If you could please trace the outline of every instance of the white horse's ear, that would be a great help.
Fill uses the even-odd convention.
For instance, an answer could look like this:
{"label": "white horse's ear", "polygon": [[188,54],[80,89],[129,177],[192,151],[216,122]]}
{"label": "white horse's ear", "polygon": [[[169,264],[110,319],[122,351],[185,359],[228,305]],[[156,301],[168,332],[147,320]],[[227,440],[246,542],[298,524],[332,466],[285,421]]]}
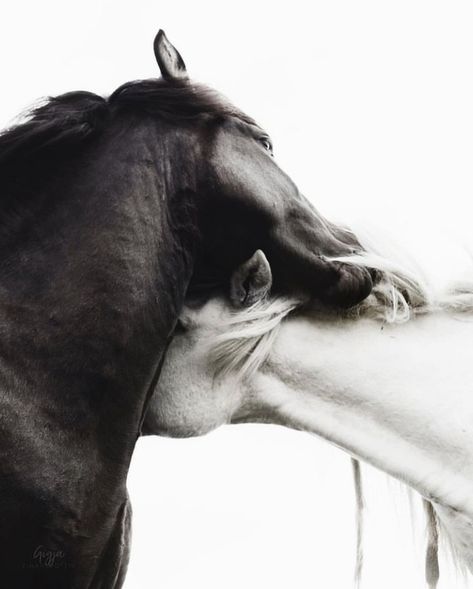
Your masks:
{"label": "white horse's ear", "polygon": [[270,291],[272,284],[272,275],[269,263],[265,255],[261,250],[257,250],[252,257],[240,266],[232,275],[230,287],[230,299],[233,305],[241,307],[245,306],[249,306],[264,298]]}
{"label": "white horse's ear", "polygon": [[199,310],[187,305],[184,305],[181,311],[176,327],[179,330],[188,331],[195,327],[197,323],[196,319],[198,318],[199,314]]}
{"label": "white horse's ear", "polygon": [[184,80],[188,78],[186,67],[184,62],[181,56],[177,50],[170,42],[167,38],[163,30],[160,29],[154,40],[154,52],[163,78],[170,81],[175,80]]}

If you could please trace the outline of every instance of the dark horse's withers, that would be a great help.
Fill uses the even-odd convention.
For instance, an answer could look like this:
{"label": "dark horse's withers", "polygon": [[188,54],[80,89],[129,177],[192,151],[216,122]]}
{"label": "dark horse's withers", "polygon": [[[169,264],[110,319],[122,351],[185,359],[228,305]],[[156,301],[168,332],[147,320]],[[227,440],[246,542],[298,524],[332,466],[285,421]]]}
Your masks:
{"label": "dark horse's withers", "polygon": [[360,249],[352,235],[329,224],[313,209],[273,160],[268,136],[251,120],[212,91],[190,82],[179,54],[160,31],[154,45],[163,79],[124,84],[107,99],[81,91],[53,98],[33,112],[30,119],[0,135],[0,477],[0,585],[12,589],[119,588],[123,582],[127,559],[127,536],[130,516],[125,485],[130,459],[163,357],[186,294],[204,296],[227,283],[233,270],[259,248],[265,252],[272,267],[275,290],[308,295],[329,305],[351,306],[369,294],[373,283],[368,271],[327,260]]}

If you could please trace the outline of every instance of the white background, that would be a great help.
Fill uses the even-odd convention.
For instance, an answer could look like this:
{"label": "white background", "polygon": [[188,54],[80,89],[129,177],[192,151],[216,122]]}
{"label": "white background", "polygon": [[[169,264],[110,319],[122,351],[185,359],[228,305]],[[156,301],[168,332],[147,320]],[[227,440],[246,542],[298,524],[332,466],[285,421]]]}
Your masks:
{"label": "white background", "polygon": [[[208,0],[185,2],[86,0],[79,2],[21,0],[1,8],[1,122],[5,124],[38,97],[79,88],[107,94],[124,81],[158,75],[151,44],[161,26],[181,52],[192,76],[221,90],[256,119],[272,134],[277,160],[327,217],[349,221],[355,219],[386,229],[417,252],[426,265],[444,277],[456,272],[463,251],[452,244],[470,239],[473,186],[473,6],[470,2],[398,1],[253,2],[219,2]],[[350,589],[354,554],[353,495],[348,457],[308,435],[262,425],[227,427],[199,440],[146,439],[139,442],[128,482],[134,506],[134,542],[126,589],[249,588]],[[421,588],[423,523],[418,520],[416,542],[412,538],[407,502],[395,483],[387,483],[384,476],[368,471],[365,589]],[[442,589],[452,589],[462,586],[443,563]]]}

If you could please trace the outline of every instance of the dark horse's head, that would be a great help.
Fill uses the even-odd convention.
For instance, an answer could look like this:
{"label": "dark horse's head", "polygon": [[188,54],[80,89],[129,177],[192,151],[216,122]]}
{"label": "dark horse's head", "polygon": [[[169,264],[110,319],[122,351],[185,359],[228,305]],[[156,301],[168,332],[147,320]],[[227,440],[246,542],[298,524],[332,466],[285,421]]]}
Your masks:
{"label": "dark horse's head", "polygon": [[[271,138],[251,119],[214,92],[190,81],[182,58],[166,37],[160,30],[154,42],[155,53],[163,78],[162,84],[175,94],[176,104],[187,110],[175,132],[190,131],[194,138],[187,147],[197,162],[199,173],[191,192],[196,192],[199,235],[195,267],[189,295],[226,282],[232,271],[258,248],[266,253],[273,272],[273,288],[277,291],[305,294],[332,305],[346,307],[357,303],[370,293],[372,286],[372,275],[366,269],[333,261],[336,257],[349,255],[360,251],[361,247],[353,234],[328,222],[298,190],[295,184],[280,168],[274,159]],[[120,92],[123,98],[133,94],[133,86],[125,87]],[[156,82],[149,82],[150,92]]]}
{"label": "dark horse's head", "polygon": [[[338,307],[350,307],[369,295],[373,282],[370,271],[346,259],[361,246],[351,234],[330,224],[306,201],[274,161],[270,139],[256,123],[210,89],[189,81],[181,56],[160,31],[155,40],[155,53],[163,78],[126,83],[106,98],[87,92],[72,92],[48,99],[23,122],[0,134],[0,435],[0,568],[4,585],[10,588],[120,587],[126,563],[125,541],[128,515],[125,493],[125,479],[135,442],[186,296],[203,299],[229,284],[232,302],[246,305],[269,289],[268,268],[260,253],[243,265],[257,249],[265,252],[273,272],[274,291],[307,297]],[[38,546],[67,555],[67,566],[57,569],[27,565]]]}
{"label": "dark horse's head", "polygon": [[[15,207],[31,193],[57,194],[57,203],[63,203],[63,194],[70,194],[75,204],[88,202],[91,208],[82,207],[75,225],[97,230],[89,238],[100,242],[100,252],[105,252],[106,241],[97,237],[105,226],[122,235],[122,241],[129,243],[133,233],[147,258],[156,259],[154,248],[159,244],[159,270],[148,269],[158,291],[165,282],[179,285],[167,296],[170,301],[181,301],[183,295],[206,298],[210,292],[228,284],[233,271],[259,249],[265,252],[272,270],[274,292],[303,295],[336,307],[349,307],[364,299],[371,291],[375,272],[355,263],[347,263],[347,256],[360,252],[361,246],[352,233],[327,221],[299,192],[295,184],[276,164],[269,136],[254,121],[214,91],[190,80],[180,55],[161,30],[154,41],[154,50],[162,78],[125,83],[106,99],[87,92],[72,92],[53,98],[35,110],[29,120],[0,135],[0,182],[4,200],[10,195]],[[72,206],[68,203],[68,223],[73,221]],[[175,305],[175,313],[179,313],[180,302]],[[81,234],[81,245],[87,241]],[[117,257],[117,249],[109,253]]]}

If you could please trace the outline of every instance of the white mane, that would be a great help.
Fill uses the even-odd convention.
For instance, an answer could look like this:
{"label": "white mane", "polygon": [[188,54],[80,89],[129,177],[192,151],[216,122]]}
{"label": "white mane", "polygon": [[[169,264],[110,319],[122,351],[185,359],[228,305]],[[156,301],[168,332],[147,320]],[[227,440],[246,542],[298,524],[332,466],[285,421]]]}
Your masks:
{"label": "white mane", "polygon": [[[344,312],[340,311],[335,315],[333,310],[321,309],[317,311],[318,315],[350,319],[366,317],[388,323],[403,323],[412,319],[417,315],[442,311],[456,313],[469,313],[473,311],[473,281],[454,284],[438,293],[426,276],[422,269],[412,256],[386,240],[369,238],[361,239],[365,252],[357,255],[335,258],[333,260],[364,267],[375,268],[383,273],[383,280],[375,285],[370,295],[358,305]],[[208,350],[217,374],[223,375],[235,371],[243,378],[255,372],[267,358],[278,332],[279,326],[285,317],[302,305],[305,301],[278,297],[265,299],[246,309],[236,311],[230,319],[223,321],[219,329],[220,334],[213,338]]]}

